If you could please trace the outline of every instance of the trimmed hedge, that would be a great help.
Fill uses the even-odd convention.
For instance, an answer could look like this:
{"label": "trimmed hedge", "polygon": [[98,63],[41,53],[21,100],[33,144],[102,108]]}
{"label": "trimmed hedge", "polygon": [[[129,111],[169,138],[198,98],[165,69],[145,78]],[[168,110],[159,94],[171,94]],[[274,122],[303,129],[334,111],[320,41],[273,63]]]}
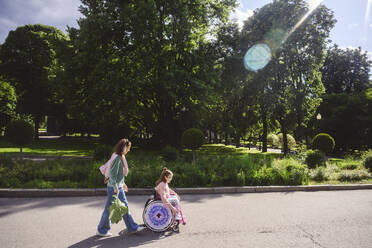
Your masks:
{"label": "trimmed hedge", "polygon": [[329,134],[325,133],[320,133],[316,135],[311,142],[312,146],[313,149],[317,149],[320,150],[326,154],[330,154],[333,150],[335,146],[335,142],[334,140]]}
{"label": "trimmed hedge", "polygon": [[23,120],[17,120],[10,122],[7,126],[5,132],[5,137],[7,141],[11,143],[20,147],[23,147],[28,144],[32,142],[34,134],[34,127],[30,124],[27,122]]}

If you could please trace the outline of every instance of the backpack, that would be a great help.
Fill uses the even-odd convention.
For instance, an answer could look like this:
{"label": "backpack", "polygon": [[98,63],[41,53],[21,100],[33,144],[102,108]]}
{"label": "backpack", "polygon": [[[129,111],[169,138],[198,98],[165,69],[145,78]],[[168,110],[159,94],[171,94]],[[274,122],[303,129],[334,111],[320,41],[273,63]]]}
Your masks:
{"label": "backpack", "polygon": [[103,165],[99,167],[100,172],[106,177],[104,178],[109,178],[110,168],[112,163],[118,155],[115,153],[113,153],[110,159]]}

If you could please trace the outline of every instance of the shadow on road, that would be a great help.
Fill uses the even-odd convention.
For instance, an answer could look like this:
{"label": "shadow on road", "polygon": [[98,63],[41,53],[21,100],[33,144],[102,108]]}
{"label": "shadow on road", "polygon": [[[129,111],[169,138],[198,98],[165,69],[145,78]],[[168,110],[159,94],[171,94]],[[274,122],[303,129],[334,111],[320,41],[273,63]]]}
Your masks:
{"label": "shadow on road", "polygon": [[69,248],[78,248],[107,247],[119,247],[123,248],[135,247],[150,243],[160,239],[168,237],[168,236],[177,235],[177,234],[173,232],[159,233],[155,233],[147,229],[137,234],[128,234],[125,229],[119,233],[119,236],[116,236],[105,238],[97,236],[92,236],[73,245],[69,246]]}

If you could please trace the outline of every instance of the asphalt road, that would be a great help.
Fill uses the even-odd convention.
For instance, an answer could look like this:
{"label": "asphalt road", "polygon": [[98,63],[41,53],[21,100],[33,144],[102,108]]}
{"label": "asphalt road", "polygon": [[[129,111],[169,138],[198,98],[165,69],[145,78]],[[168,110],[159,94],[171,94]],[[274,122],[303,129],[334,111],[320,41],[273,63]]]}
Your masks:
{"label": "asphalt road", "polygon": [[[148,230],[135,234],[126,234],[124,222],[112,225],[113,237],[103,238],[95,237],[96,227],[103,209],[105,197],[27,198],[0,198],[0,247],[4,248],[13,247],[71,247],[75,248],[108,247],[174,247],[183,248],[226,247],[230,248],[241,247],[278,247],[367,248],[372,248],[372,190],[355,190],[351,191],[330,191],[308,192],[273,193],[229,194],[199,195],[182,195],[183,210],[188,220],[187,226],[181,226],[180,233],[173,233],[157,234]],[[142,225],[142,211],[146,196],[128,196],[129,203],[133,218]]]}

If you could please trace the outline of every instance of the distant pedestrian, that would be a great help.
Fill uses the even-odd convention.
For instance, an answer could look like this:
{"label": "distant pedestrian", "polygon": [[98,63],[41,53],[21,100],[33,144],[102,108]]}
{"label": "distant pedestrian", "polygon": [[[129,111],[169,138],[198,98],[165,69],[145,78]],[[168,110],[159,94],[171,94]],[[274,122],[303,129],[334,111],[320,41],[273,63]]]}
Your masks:
{"label": "distant pedestrian", "polygon": [[[117,194],[120,201],[122,201],[128,208],[128,202],[125,193],[123,189],[124,183],[124,176],[128,175],[129,170],[128,166],[126,162],[125,156],[130,150],[131,146],[131,142],[127,139],[121,139],[116,145],[114,151],[118,155],[112,162],[110,169],[109,177],[107,183],[107,196],[105,206],[97,230],[97,235],[106,237],[112,235],[110,231],[111,225],[109,218],[109,208],[112,203],[114,199],[113,195]],[[135,223],[129,211],[122,217],[129,233],[139,232],[145,228]]]}

